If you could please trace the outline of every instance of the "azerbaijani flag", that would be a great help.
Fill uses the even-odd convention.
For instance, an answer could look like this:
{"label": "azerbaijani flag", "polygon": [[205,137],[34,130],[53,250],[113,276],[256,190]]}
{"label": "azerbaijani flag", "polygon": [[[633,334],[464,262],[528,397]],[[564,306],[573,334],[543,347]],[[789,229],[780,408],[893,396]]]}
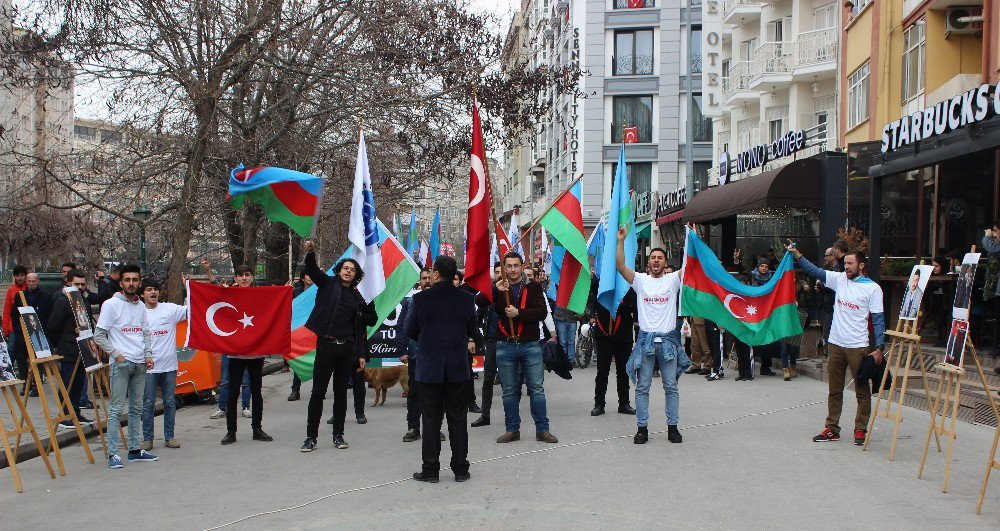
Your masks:
{"label": "azerbaijani flag", "polygon": [[585,310],[590,291],[591,281],[587,244],[584,234],[581,204],[581,183],[578,179],[570,188],[560,195],[550,208],[540,217],[539,224],[552,235],[556,246],[566,249],[558,269],[559,273],[558,280],[552,279],[557,285],[555,301],[557,306],[566,308],[573,312],[583,314]]}
{"label": "azerbaijani flag", "polygon": [[683,284],[681,296],[681,314],[709,319],[733,334],[736,338],[750,346],[766,345],[784,338],[801,334],[802,330],[796,306],[794,261],[791,253],[786,253],[770,281],[763,286],[748,286],[738,281],[726,270],[712,251],[694,232],[688,229],[683,272]]}
{"label": "azerbaijani flag", "polygon": [[441,227],[440,208],[436,208],[435,215],[431,229],[429,241],[429,262],[433,263],[433,262],[441,253],[441,244],[440,239]]}
{"label": "azerbaijani flag", "polygon": [[[380,220],[376,220],[378,229],[381,248],[382,270],[385,282],[385,289],[373,300],[378,318],[377,324],[367,329],[368,337],[372,336],[419,279],[420,269]],[[285,356],[290,366],[302,381],[312,379],[315,359],[316,336],[304,326],[315,305],[317,286],[311,286],[292,301],[292,346],[290,354]],[[351,255],[350,247],[334,264]],[[326,273],[333,275],[333,266]]]}
{"label": "azerbaijani flag", "polygon": [[233,208],[238,209],[242,207],[246,198],[262,207],[268,220],[285,224],[302,237],[311,237],[321,203],[321,195],[324,181],[322,177],[284,168],[260,166],[248,170],[241,164],[231,171],[227,200]]}

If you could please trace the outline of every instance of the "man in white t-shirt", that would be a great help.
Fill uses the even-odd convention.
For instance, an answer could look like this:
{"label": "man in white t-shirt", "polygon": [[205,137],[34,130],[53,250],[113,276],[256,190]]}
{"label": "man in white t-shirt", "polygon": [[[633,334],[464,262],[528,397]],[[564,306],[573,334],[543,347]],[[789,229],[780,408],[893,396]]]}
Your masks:
{"label": "man in white t-shirt", "polygon": [[[829,383],[828,413],[824,430],[813,438],[814,442],[840,441],[840,429],[839,422],[843,405],[843,391],[845,384],[845,373],[849,366],[852,374],[856,375],[863,359],[869,352],[869,315],[874,331],[876,349],[870,353],[877,364],[883,363],[885,325],[883,309],[883,295],[880,285],[864,275],[867,262],[866,255],[858,250],[844,254],[844,272],[824,271],[803,257],[790,240],[787,248],[796,257],[798,264],[806,274],[824,283],[826,287],[834,292],[834,308],[828,343],[828,361]],[[864,445],[871,408],[871,391],[867,385],[860,385],[856,383],[857,411],[855,421],[855,445]]]}
{"label": "man in white t-shirt", "polygon": [[635,396],[638,431],[634,438],[634,444],[645,444],[648,440],[649,392],[653,378],[654,364],[658,362],[666,401],[665,411],[668,425],[668,440],[672,443],[682,443],[682,437],[677,427],[679,416],[679,393],[676,380],[691,364],[682,347],[677,319],[678,297],[681,286],[681,271],[667,273],[667,256],[663,249],[655,248],[650,251],[647,266],[648,273],[637,273],[625,264],[624,240],[627,233],[624,228],[618,231],[617,268],[626,281],[631,284],[637,296],[637,312],[639,331],[632,354],[626,366],[626,371],[636,384]]}
{"label": "man in white t-shirt", "polygon": [[[117,423],[120,418],[127,396],[129,400],[128,423],[128,462],[147,462],[156,461],[158,457],[140,448],[141,415],[146,371],[154,367],[151,345],[151,332],[146,314],[146,308],[138,296],[141,278],[141,269],[137,264],[122,266],[119,283],[121,290],[103,304],[96,328],[94,339],[96,344],[109,355],[110,361],[111,402],[109,412],[109,426]],[[107,429],[109,460],[109,468],[118,469],[124,467],[120,455],[120,438],[118,428]]]}
{"label": "man in white t-shirt", "polygon": [[188,307],[166,302],[159,302],[161,286],[157,280],[150,278],[142,280],[140,293],[146,308],[147,319],[151,330],[151,342],[154,367],[146,372],[142,414],[143,441],[141,446],[143,450],[152,450],[154,435],[154,410],[157,388],[161,390],[163,405],[163,425],[165,445],[168,448],[179,448],[180,444],[174,437],[175,415],[176,411],[175,392],[178,364],[176,342],[176,328],[178,323],[186,320]]}

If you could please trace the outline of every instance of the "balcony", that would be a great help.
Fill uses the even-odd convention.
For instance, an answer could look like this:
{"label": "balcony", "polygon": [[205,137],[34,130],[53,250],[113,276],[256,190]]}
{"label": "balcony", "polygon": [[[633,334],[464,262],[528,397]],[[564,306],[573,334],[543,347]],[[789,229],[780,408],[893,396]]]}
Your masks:
{"label": "balcony", "polygon": [[749,89],[750,73],[751,61],[740,61],[731,64],[727,77],[722,77],[722,86],[723,98],[726,104],[734,104],[740,101],[753,99],[758,95]]}
{"label": "balcony", "polygon": [[766,42],[753,51],[752,71],[749,88],[753,89],[762,84],[779,85],[790,83],[792,79],[792,72],[795,65],[795,43],[790,41]]}
{"label": "balcony", "polygon": [[739,25],[742,21],[751,21],[760,17],[763,7],[763,2],[759,0],[725,0],[722,5],[723,7],[723,18],[722,22],[725,24]]}
{"label": "balcony", "polygon": [[838,32],[836,28],[827,28],[799,34],[796,44],[796,63],[793,70],[793,76],[808,76],[813,77],[821,73],[827,73],[831,76],[835,75],[837,63],[838,45]]}

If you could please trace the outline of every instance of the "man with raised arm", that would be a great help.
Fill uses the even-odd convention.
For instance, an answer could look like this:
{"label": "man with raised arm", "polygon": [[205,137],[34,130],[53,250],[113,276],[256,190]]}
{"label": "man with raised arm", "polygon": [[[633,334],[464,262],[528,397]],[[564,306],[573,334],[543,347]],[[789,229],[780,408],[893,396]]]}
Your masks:
{"label": "man with raised arm", "polygon": [[[883,310],[883,294],[880,286],[864,274],[867,263],[866,255],[860,251],[850,251],[843,255],[844,272],[837,272],[822,270],[803,257],[790,239],[786,248],[795,256],[798,264],[806,274],[824,283],[835,295],[833,315],[828,344],[829,384],[828,413],[824,430],[813,438],[814,442],[840,441],[840,428],[839,423],[843,405],[843,391],[845,384],[845,372],[849,366],[852,374],[856,374],[864,356],[869,353],[870,346],[868,329],[869,315],[875,332],[875,349],[870,353],[879,365],[883,361],[885,324]],[[871,392],[866,385],[856,385],[857,410],[855,420],[855,445],[864,445],[871,408]]]}

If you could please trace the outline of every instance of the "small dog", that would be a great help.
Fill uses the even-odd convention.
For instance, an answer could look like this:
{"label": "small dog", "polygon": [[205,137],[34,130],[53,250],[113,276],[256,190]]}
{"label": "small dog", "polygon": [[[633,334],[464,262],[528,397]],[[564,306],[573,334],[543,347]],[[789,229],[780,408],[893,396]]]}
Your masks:
{"label": "small dog", "polygon": [[371,383],[375,389],[375,401],[371,407],[377,407],[385,404],[388,390],[399,382],[405,393],[409,393],[409,382],[408,367],[404,365],[397,366],[365,369],[365,381]]}

